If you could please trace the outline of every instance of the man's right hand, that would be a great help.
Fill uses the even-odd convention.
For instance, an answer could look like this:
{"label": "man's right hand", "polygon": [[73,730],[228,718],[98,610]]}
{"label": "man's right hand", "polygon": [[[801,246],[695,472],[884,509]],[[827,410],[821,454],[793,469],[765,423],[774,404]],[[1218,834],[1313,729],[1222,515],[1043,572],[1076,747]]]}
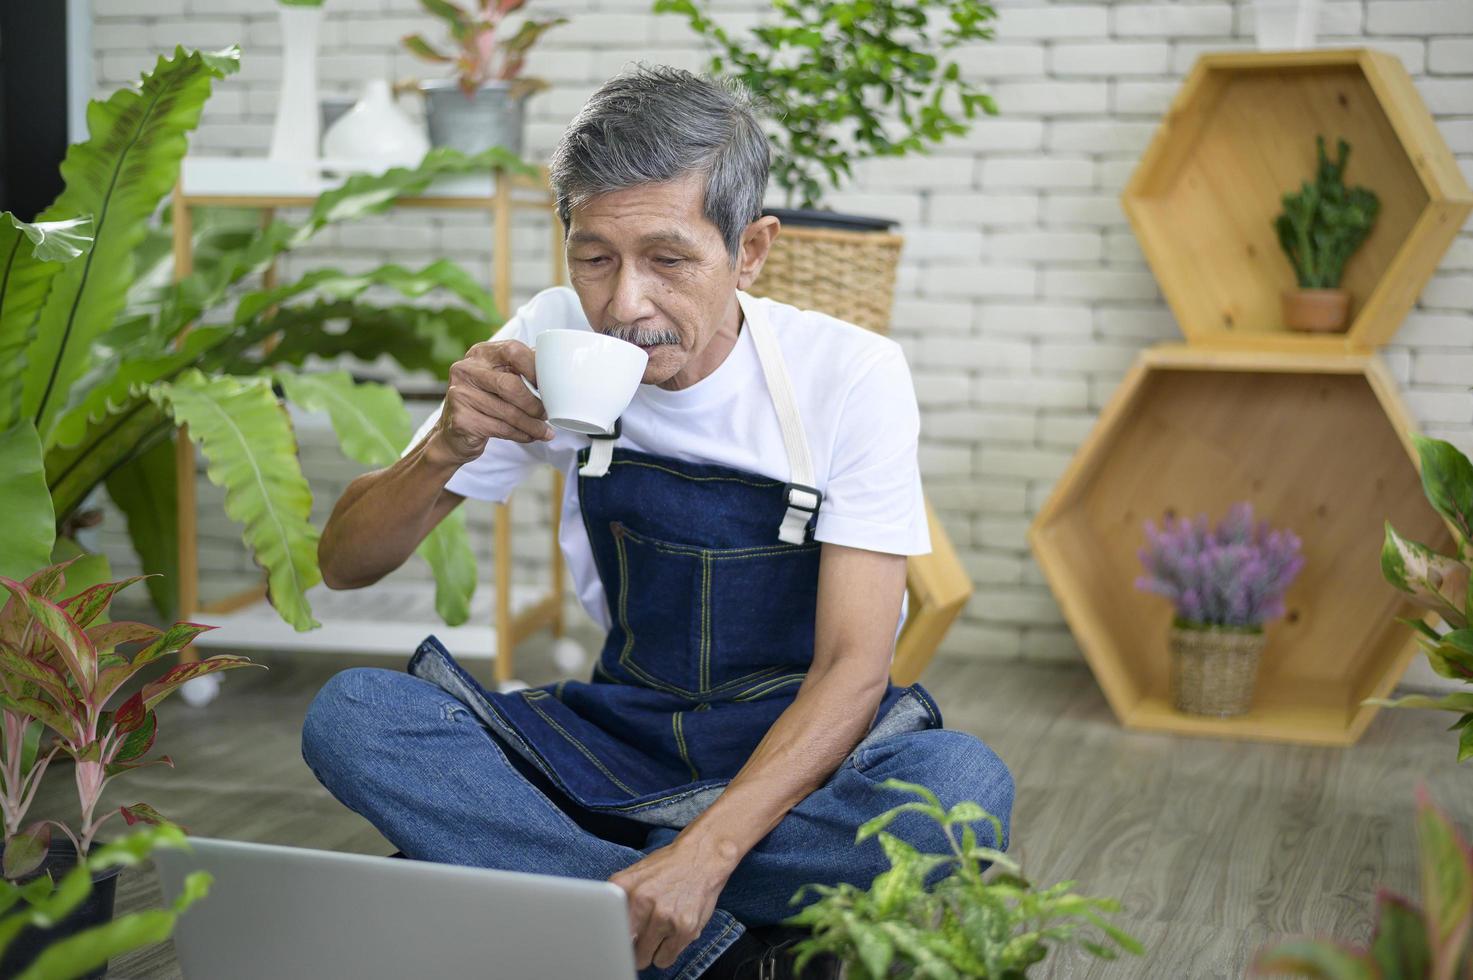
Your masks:
{"label": "man's right hand", "polygon": [[442,412],[428,439],[427,450],[458,465],[480,458],[489,439],[500,438],[523,443],[550,440],[554,435],[541,400],[527,388],[522,379],[536,384],[534,351],[519,340],[489,340],[472,345],[463,359],[452,365]]}

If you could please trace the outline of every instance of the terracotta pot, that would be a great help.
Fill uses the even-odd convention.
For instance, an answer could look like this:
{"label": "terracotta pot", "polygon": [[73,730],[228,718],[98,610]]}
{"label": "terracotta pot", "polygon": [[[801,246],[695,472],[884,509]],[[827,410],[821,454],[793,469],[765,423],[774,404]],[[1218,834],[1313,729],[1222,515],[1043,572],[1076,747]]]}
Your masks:
{"label": "terracotta pot", "polygon": [[1288,329],[1311,332],[1336,332],[1346,330],[1350,301],[1349,291],[1342,289],[1292,289],[1282,292],[1283,314]]}
{"label": "terracotta pot", "polygon": [[1208,627],[1196,628],[1173,626],[1168,634],[1171,657],[1171,686],[1175,707],[1184,713],[1222,717],[1240,715],[1250,710],[1261,651],[1266,643],[1266,635],[1260,630],[1254,631]]}

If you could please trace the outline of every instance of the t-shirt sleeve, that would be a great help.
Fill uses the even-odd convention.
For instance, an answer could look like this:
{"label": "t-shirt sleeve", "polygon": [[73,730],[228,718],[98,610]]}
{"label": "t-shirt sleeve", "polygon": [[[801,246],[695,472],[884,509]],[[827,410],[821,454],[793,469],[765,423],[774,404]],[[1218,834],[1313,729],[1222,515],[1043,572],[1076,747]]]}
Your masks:
{"label": "t-shirt sleeve", "polygon": [[919,412],[910,372],[900,346],[892,345],[867,368],[846,394],[838,423],[829,476],[815,531],[816,540],[875,551],[906,555],[927,554],[931,548],[918,460]]}
{"label": "t-shirt sleeve", "polygon": [[[490,439],[481,456],[460,466],[446,483],[446,489],[472,499],[505,502],[535,464],[540,461],[529,449],[530,445],[504,439]],[[537,297],[525,305],[493,335],[498,339],[524,339],[531,335],[530,320]],[[426,437],[438,421],[444,407],[443,399],[413,436],[403,452],[401,458]]]}

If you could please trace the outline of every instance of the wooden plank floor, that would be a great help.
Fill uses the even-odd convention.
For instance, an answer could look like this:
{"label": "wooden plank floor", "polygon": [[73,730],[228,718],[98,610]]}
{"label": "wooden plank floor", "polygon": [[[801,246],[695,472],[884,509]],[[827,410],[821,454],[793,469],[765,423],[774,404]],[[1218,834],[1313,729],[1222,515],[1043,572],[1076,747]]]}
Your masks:
{"label": "wooden plank floor", "polygon": [[[1287,933],[1326,933],[1363,943],[1371,933],[1370,904],[1377,884],[1417,893],[1412,791],[1420,777],[1467,832],[1473,812],[1473,779],[1456,765],[1447,714],[1409,711],[1383,711],[1360,744],[1351,750],[1268,745],[1125,732],[1116,724],[1088,670],[1080,667],[937,660],[921,681],[941,703],[947,726],[973,732],[993,746],[1012,769],[1018,786],[1011,852],[1040,885],[1072,878],[1084,894],[1118,896],[1126,907],[1120,922],[1148,945],[1149,957],[1104,963],[1060,952],[1035,970],[1036,978],[1206,978],[1242,976],[1254,948]],[[152,767],[110,783],[104,803],[148,802],[195,834],[375,854],[395,850],[364,818],[338,804],[317,782],[300,757],[300,725],[313,693],[337,670],[356,665],[404,667],[381,657],[267,656],[251,654],[271,670],[245,669],[226,676],[221,696],[206,708],[192,708],[176,695],[161,705],[158,749],[173,756],[177,768]],[[179,978],[171,942],[113,960],[111,977]],[[68,765],[49,775],[32,815],[75,819],[76,803]],[[161,903],[152,864],[124,871],[118,889],[119,913]],[[535,685],[555,678],[545,641],[532,641],[519,663],[521,677]],[[470,667],[488,678],[488,660]],[[117,833],[118,817],[104,831]]]}

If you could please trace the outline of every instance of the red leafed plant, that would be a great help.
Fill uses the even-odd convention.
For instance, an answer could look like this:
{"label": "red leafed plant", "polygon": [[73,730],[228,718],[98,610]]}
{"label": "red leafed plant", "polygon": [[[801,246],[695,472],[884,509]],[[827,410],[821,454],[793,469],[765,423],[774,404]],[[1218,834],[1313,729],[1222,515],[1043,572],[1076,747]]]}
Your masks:
{"label": "red leafed plant", "polygon": [[[117,593],[147,575],[98,584],[64,599],[65,569],[73,559],[40,570],[22,582],[0,576],[0,706],[0,803],[4,819],[3,877],[16,879],[39,866],[48,852],[53,825],[69,836],[81,861],[106,819],[120,812],[128,824],[169,822],[145,802],[94,815],[104,787],[114,776],[150,765],[174,765],[169,755],[142,760],[154,743],[157,724],[154,706],[186,681],[219,670],[256,665],[244,657],[223,655],[174,666],[136,692],[114,711],[104,710],[107,702],[138,670],[186,648],[198,635],[215,627],[183,621],[163,630],[142,622],[96,622]],[[40,820],[21,828],[46,768],[59,750],[73,757],[82,823],[78,834],[58,820]],[[54,743],[43,757],[39,746],[44,727],[56,732]],[[147,644],[130,655],[117,652],[119,646],[141,642]]]}
{"label": "red leafed plant", "polygon": [[453,63],[461,89],[469,99],[482,83],[491,80],[521,80],[525,90],[537,90],[547,86],[542,80],[518,79],[528,51],[544,32],[568,21],[562,17],[539,21],[526,19],[510,38],[499,39],[498,34],[504,19],[524,6],[526,0],[471,0],[475,11],[469,10],[450,0],[420,0],[422,8],[444,21],[458,50],[453,57],[441,52],[418,33],[403,36],[402,42],[411,53],[430,62]]}

